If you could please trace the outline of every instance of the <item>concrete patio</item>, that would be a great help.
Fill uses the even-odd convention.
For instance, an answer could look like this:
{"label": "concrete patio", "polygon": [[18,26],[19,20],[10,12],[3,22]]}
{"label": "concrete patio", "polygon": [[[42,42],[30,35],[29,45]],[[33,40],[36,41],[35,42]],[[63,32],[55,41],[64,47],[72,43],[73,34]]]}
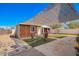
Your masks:
{"label": "concrete patio", "polygon": [[12,54],[14,55],[10,54],[8,55],[11,56],[46,56],[44,54],[33,48],[28,50],[26,49],[17,54]]}
{"label": "concrete patio", "polygon": [[77,38],[75,37],[64,37],[66,38],[59,39],[45,44],[35,47],[35,49],[39,51],[45,55],[48,56],[75,56],[76,54],[74,47],[74,40]]}
{"label": "concrete patio", "polygon": [[17,54],[11,55],[14,56],[76,56],[76,52],[74,48],[75,42],[73,41],[77,38],[75,37],[66,37],[64,38],[55,40],[45,44],[32,48],[27,50],[28,49],[26,49],[21,52]]}

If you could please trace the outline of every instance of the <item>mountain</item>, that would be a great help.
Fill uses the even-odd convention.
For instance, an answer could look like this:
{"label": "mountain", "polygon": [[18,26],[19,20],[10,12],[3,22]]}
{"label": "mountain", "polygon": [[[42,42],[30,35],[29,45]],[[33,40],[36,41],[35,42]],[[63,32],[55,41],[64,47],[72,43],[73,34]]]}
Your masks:
{"label": "mountain", "polygon": [[79,19],[79,15],[77,13],[74,9],[72,5],[73,4],[60,3],[56,3],[54,4],[55,3],[51,4],[44,10],[34,17],[26,22],[22,23],[23,24],[27,24],[34,25],[32,24],[37,25],[51,25],[61,23],[70,21],[74,20]]}
{"label": "mountain", "polygon": [[6,30],[15,28],[16,27],[6,26],[0,26],[0,31],[2,29]]}

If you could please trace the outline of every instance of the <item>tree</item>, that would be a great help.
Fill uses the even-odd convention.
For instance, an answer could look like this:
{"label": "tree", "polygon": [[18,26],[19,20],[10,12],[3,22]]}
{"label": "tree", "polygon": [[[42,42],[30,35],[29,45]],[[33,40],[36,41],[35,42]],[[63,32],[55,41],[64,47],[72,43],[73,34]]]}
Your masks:
{"label": "tree", "polygon": [[60,30],[57,28],[59,28],[63,25],[59,24],[52,24],[54,25],[50,26],[52,29],[56,29],[57,31],[58,34]]}
{"label": "tree", "polygon": [[79,28],[79,23],[77,22],[70,22],[68,25],[69,28],[74,29]]}
{"label": "tree", "polygon": [[57,29],[61,27],[61,24],[54,24],[49,26],[53,29]]}

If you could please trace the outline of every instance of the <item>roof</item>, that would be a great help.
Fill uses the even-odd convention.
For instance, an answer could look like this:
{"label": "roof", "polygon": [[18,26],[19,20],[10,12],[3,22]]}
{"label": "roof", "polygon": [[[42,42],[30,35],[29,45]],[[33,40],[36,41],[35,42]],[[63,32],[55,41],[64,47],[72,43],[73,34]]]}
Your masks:
{"label": "roof", "polygon": [[40,27],[47,28],[51,28],[51,27],[44,25],[43,25]]}
{"label": "roof", "polygon": [[74,20],[79,19],[79,17],[76,12],[73,8],[71,4],[61,3],[54,3],[56,4],[51,4],[44,10],[34,17],[26,22],[23,23],[25,24],[38,25],[51,25],[65,22]]}
{"label": "roof", "polygon": [[43,26],[39,24],[38,24],[26,23],[20,23],[20,25],[27,25],[38,26]]}

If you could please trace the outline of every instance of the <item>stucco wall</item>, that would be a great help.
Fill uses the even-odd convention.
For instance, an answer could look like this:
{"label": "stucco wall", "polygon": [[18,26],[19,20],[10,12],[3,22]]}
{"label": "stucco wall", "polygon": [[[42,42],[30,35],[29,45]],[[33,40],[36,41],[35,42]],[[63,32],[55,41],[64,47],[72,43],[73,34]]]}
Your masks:
{"label": "stucco wall", "polygon": [[58,30],[54,29],[50,32],[53,33],[61,33],[72,34],[79,34],[79,29],[64,29]]}
{"label": "stucco wall", "polygon": [[17,37],[18,35],[18,38],[24,38],[22,39],[29,38],[32,36],[30,35],[36,35],[37,33],[37,26],[34,27],[36,28],[34,32],[31,32],[30,28],[31,30],[31,25],[27,25],[22,24],[18,25],[16,29],[16,33],[15,33]]}

